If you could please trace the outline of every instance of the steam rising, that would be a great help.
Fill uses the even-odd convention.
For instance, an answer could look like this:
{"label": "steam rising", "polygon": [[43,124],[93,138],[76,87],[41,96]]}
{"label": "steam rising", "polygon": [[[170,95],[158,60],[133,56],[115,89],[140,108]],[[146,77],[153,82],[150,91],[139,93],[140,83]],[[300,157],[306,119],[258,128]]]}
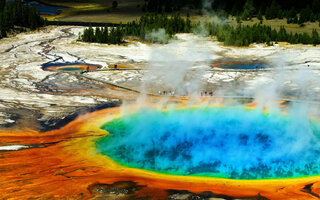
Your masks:
{"label": "steam rising", "polygon": [[204,41],[200,38],[195,38],[194,40],[186,41],[173,41],[166,45],[154,45],[150,54],[150,59],[147,70],[144,75],[142,91],[148,92],[154,88],[158,88],[161,90],[172,91],[176,95],[194,94],[199,92],[201,88],[201,84],[200,80],[206,69],[208,69],[212,55],[208,49],[202,46]]}
{"label": "steam rising", "polygon": [[165,44],[169,42],[170,36],[167,34],[166,33],[165,29],[161,29],[157,30],[154,30],[146,35],[146,40],[153,43],[158,43]]}
{"label": "steam rising", "polygon": [[[128,115],[123,108],[123,117],[119,119],[106,124],[103,128],[107,130],[110,134],[97,142],[98,149],[103,153],[128,166],[174,174],[215,176],[239,179],[253,179],[294,177],[318,175],[320,171],[320,162],[319,158],[320,148],[319,134],[320,127],[318,123],[309,119],[318,115],[319,105],[314,103],[319,101],[320,76],[304,64],[292,64],[297,55],[283,51],[279,48],[278,53],[265,61],[273,67],[268,71],[256,71],[256,76],[243,82],[234,81],[237,92],[236,96],[251,97],[258,105],[252,112],[239,107],[212,108],[204,106],[200,108],[180,110],[170,109],[166,112],[159,110],[142,109],[136,113]],[[164,45],[152,45],[148,67],[144,75],[141,91],[145,94],[166,91],[174,92],[174,96],[190,96],[200,98],[199,92],[206,89],[202,80],[209,71],[212,60],[217,57],[207,45],[207,39],[195,36],[187,39],[180,35],[180,39],[170,41]],[[151,40],[156,40],[165,44],[168,40],[165,31],[161,30],[150,32],[147,37]],[[232,92],[219,83],[214,95],[223,96]],[[279,102],[282,98],[292,101],[284,113],[279,106]],[[195,32],[202,36],[206,36],[205,28],[200,24]],[[217,23],[218,18],[210,18]],[[269,113],[264,113],[265,107]]]}
{"label": "steam rising", "polygon": [[320,174],[320,165],[318,155],[320,151],[320,142],[316,135],[320,129],[304,116],[304,107],[299,105],[299,115],[284,116],[277,113],[265,114],[257,110],[251,111],[239,108],[203,108],[180,110],[172,110],[165,112],[154,110],[142,110],[134,115],[130,115],[106,124],[103,128],[109,131],[111,135],[104,138],[98,142],[98,148],[105,154],[126,165],[134,167],[174,174],[187,175],[205,174],[207,176],[215,176],[239,179],[249,179],[295,177]]}

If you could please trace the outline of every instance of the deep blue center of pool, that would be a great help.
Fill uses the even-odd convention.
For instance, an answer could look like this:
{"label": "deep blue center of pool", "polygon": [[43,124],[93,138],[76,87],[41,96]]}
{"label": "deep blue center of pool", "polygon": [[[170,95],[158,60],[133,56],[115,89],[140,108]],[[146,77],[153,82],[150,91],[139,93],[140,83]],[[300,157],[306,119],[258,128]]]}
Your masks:
{"label": "deep blue center of pool", "polygon": [[278,113],[270,114],[265,114],[260,111],[237,108],[198,108],[194,109],[174,110],[165,112],[157,110],[142,110],[134,114],[124,116],[107,123],[102,128],[106,130],[111,134],[98,140],[96,144],[98,151],[127,166],[171,174],[186,175],[197,175],[215,177],[223,177],[235,179],[253,179],[276,178],[309,176],[318,175],[320,171],[320,142],[318,136],[320,128],[318,124],[311,121],[307,118],[296,116],[284,116]]}

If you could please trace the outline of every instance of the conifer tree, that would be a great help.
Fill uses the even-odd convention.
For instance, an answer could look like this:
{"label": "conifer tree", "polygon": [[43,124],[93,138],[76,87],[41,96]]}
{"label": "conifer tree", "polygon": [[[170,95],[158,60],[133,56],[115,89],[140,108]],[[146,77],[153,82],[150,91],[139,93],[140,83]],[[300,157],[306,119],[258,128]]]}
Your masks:
{"label": "conifer tree", "polygon": [[318,33],[315,28],[314,30],[313,28],[312,35],[312,42],[315,47],[317,44],[320,44],[320,38]]}
{"label": "conifer tree", "polygon": [[281,9],[279,5],[276,0],[273,0],[270,7],[267,8],[266,11],[265,15],[266,19],[273,19],[278,17],[278,16],[281,11]]}
{"label": "conifer tree", "polygon": [[12,30],[16,31],[20,31],[24,28],[28,28],[32,29],[32,30],[45,25],[45,21],[42,17],[41,19],[39,12],[36,11],[36,9],[29,6],[23,2],[19,1],[13,1],[7,2],[4,0],[0,0],[0,38],[5,37],[7,36],[7,32]]}
{"label": "conifer tree", "polygon": [[0,12],[2,12],[6,4],[6,0],[0,0]]}
{"label": "conifer tree", "polygon": [[247,0],[243,7],[242,19],[245,20],[249,20],[251,19],[253,14],[254,14],[255,10],[253,3],[253,0]]}

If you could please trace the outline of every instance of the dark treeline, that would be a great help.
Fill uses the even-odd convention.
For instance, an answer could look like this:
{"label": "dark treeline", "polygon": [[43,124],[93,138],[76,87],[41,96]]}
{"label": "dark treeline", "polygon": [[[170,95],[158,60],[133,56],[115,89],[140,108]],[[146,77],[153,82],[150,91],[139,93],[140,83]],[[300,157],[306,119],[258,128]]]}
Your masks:
{"label": "dark treeline", "polygon": [[143,11],[148,12],[158,12],[156,13],[172,12],[178,11],[182,8],[187,6],[193,9],[197,9],[202,8],[202,0],[145,0],[145,4],[143,7]]}
{"label": "dark treeline", "polygon": [[147,12],[156,12],[161,13],[166,12],[179,11],[182,7],[187,7],[191,9],[211,8],[216,11],[222,11],[226,13],[235,16],[239,16],[243,20],[247,20],[253,17],[263,18],[261,17],[264,16],[268,19],[272,19],[277,18],[281,19],[286,18],[288,23],[297,23],[301,24],[308,21],[312,21],[312,22],[320,20],[320,0],[303,0],[305,1],[297,0],[146,0],[146,2],[142,9]]}
{"label": "dark treeline", "polygon": [[86,42],[104,43],[109,44],[119,44],[123,43],[123,39],[124,33],[123,35],[123,30],[122,26],[115,27],[109,28],[107,26],[100,28],[101,27],[96,27],[95,29],[90,26],[89,28],[85,29],[83,33],[79,35],[79,40]]}
{"label": "dark treeline", "polygon": [[[309,6],[310,7],[316,12],[320,12],[319,0],[303,0],[305,1],[297,0],[251,0],[252,3],[248,2],[253,5],[254,9],[254,13],[256,13],[256,14],[260,11],[264,13],[269,9],[267,8],[276,7],[280,7],[280,9],[285,10],[289,10],[292,8],[299,12],[303,9]],[[226,11],[235,15],[238,13],[243,11],[244,5],[249,1],[247,0],[216,0],[212,1],[211,5],[213,9],[221,9]]]}
{"label": "dark treeline", "polygon": [[307,0],[303,1],[293,0],[239,0],[215,0],[211,5],[213,9],[218,10],[223,10],[230,14],[234,16],[240,16],[244,20],[250,19],[255,16],[259,18],[263,15],[268,19],[273,19],[277,18],[281,19],[286,18],[288,23],[297,23],[302,24],[305,22],[310,21],[314,22],[320,20],[320,0]]}
{"label": "dark treeline", "polygon": [[254,14],[258,14],[259,10],[260,11],[265,14],[269,8],[277,10],[279,7],[282,11],[289,10],[293,9],[299,13],[304,9],[309,7],[313,12],[320,12],[320,0],[303,0],[305,1],[297,0],[237,0],[146,0],[146,11],[152,12],[175,11],[179,10],[184,7],[195,8],[201,8],[208,7],[209,3],[213,10],[224,10],[229,13],[235,15],[243,12],[246,3],[252,5]]}
{"label": "dark treeline", "polygon": [[[166,33],[169,37],[173,37],[177,33],[189,33],[197,27],[200,27],[199,23],[192,25],[189,19],[184,19],[177,14],[170,17],[164,15],[148,14],[143,16],[137,21],[133,21],[127,24],[111,28],[106,27],[104,28],[95,28],[90,27],[84,30],[83,34],[80,34],[79,39],[86,42],[92,42],[114,44],[121,44],[124,40],[123,38],[127,36],[133,36],[143,41],[156,42],[158,41],[148,39],[147,34],[155,30],[164,29]],[[207,23],[205,26],[209,35],[217,36],[218,41],[224,42],[225,45],[240,46],[247,46],[253,43],[266,43],[267,45],[271,45],[275,42],[286,42],[294,44],[300,43],[305,44],[311,44],[316,45],[320,44],[320,38],[318,32],[314,29],[311,35],[306,33],[298,34],[288,33],[283,25],[279,31],[271,28],[271,26],[256,24],[252,26],[246,26],[239,24],[235,27],[228,24],[219,24]]]}
{"label": "dark treeline", "polygon": [[24,3],[20,2],[21,1],[6,2],[6,0],[0,0],[0,38],[6,37],[8,32],[14,30],[23,31],[25,27],[26,28],[31,28],[29,29],[33,30],[46,24],[46,20],[40,17],[40,15],[36,10],[34,7],[30,7]]}
{"label": "dark treeline", "polygon": [[179,14],[175,14],[171,17],[165,16],[167,15],[149,14],[145,14],[147,15],[142,16],[139,21],[134,21],[130,22],[124,26],[124,32],[126,36],[135,36],[141,39],[142,40],[147,40],[146,35],[152,31],[155,30],[164,29],[167,34],[171,37],[177,33],[189,33],[191,30],[191,22],[189,18],[185,19],[182,18]]}
{"label": "dark treeline", "polygon": [[156,31],[160,29],[164,29],[169,38],[173,37],[176,33],[180,33],[184,32],[189,33],[191,30],[191,21],[188,19],[190,18],[184,19],[178,14],[174,14],[171,18],[165,15],[151,14],[146,14],[137,21],[133,21],[126,24],[121,24],[117,27],[111,28],[96,28],[95,30],[91,27],[85,29],[83,33],[79,37],[79,39],[85,42],[93,42],[113,44],[121,44],[123,41],[123,37],[132,36],[144,41],[156,42],[158,41],[150,41],[147,34],[153,31]]}
{"label": "dark treeline", "polygon": [[266,19],[274,19],[276,18],[281,19],[286,18],[288,23],[297,23],[302,24],[305,22],[310,21],[314,22],[319,21],[320,17],[320,0],[313,0],[299,1],[291,0],[293,1],[285,0],[275,0],[271,1],[261,0],[238,0],[235,4],[229,5],[225,5],[225,2],[231,2],[231,0],[226,0],[222,2],[221,0],[216,0],[212,5],[213,8],[220,8],[224,10],[228,13],[235,16],[240,16],[244,20],[250,19],[255,16],[259,18],[264,15]]}
{"label": "dark treeline", "polygon": [[292,44],[296,44],[300,43],[305,44],[311,44],[316,45],[320,44],[320,38],[318,32],[314,29],[311,36],[306,33],[301,34],[295,33],[297,34],[288,33],[284,27],[282,26],[279,31],[273,29],[269,26],[258,24],[251,26],[244,26],[240,24],[235,27],[225,24],[226,25],[212,24],[206,24],[210,35],[217,36],[218,41],[224,42],[225,45],[240,46],[247,46],[253,43],[266,43],[267,45],[271,45],[275,42],[288,42]]}

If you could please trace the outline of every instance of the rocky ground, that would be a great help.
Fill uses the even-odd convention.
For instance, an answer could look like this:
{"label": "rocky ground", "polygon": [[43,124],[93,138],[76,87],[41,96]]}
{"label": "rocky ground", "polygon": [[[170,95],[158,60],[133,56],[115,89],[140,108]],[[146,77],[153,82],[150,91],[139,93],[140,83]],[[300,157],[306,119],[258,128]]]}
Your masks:
{"label": "rocky ground", "polygon": [[[238,48],[222,46],[212,38],[201,37],[188,34],[179,34],[176,39],[165,45],[152,45],[130,40],[124,45],[89,44],[76,41],[83,27],[59,27],[51,26],[35,32],[23,33],[16,36],[0,40],[0,72],[1,76],[0,85],[0,127],[8,130],[29,128],[39,130],[47,130],[63,125],[80,114],[101,107],[111,106],[120,104],[121,100],[134,100],[141,93],[156,94],[165,90],[175,95],[199,95],[205,91],[212,92],[218,96],[261,96],[261,90],[267,91],[271,94],[277,93],[277,98],[302,99],[316,101],[320,98],[318,93],[320,89],[319,77],[320,73],[320,59],[318,55],[320,48],[311,46],[277,44],[271,47],[260,45],[254,45],[248,48]],[[83,62],[103,65],[103,71],[90,72],[82,75],[78,72],[58,72],[42,71],[41,65],[49,62]],[[271,63],[273,68],[262,70],[227,70],[212,68],[211,64],[228,60],[243,61],[250,61],[257,60]],[[112,64],[121,64],[132,67],[126,70],[109,70],[107,66]],[[113,84],[123,87],[121,90],[115,89]]]}

